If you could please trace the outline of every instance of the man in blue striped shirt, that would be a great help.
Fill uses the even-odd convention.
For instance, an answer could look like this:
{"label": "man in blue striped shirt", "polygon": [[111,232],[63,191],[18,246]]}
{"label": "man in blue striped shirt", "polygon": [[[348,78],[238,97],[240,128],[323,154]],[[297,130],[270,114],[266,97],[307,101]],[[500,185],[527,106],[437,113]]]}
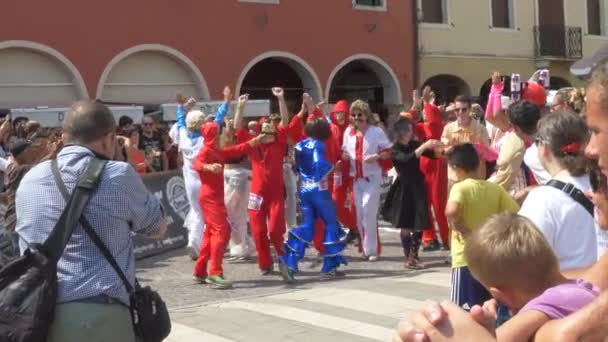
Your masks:
{"label": "man in blue striped shirt", "polygon": [[[75,229],[58,264],[58,300],[54,320],[49,337],[49,341],[69,342],[74,341],[135,341],[129,309],[129,296],[119,277],[79,224]],[[92,195],[84,214],[132,284],[135,278],[134,249],[133,234],[139,234],[160,238],[165,234],[166,227],[160,201],[146,189],[140,177],[128,163],[109,161],[102,174],[98,188]],[[60,173],[69,191],[73,190],[78,178],[86,169],[91,158],[113,159],[115,151],[115,120],[110,110],[103,104],[93,101],[81,101],[74,104],[65,115],[63,130],[64,147],[57,157]],[[43,162],[35,167],[24,176],[16,195],[17,231],[21,253],[32,243],[43,243],[51,232],[66,204],[53,177],[50,162]]]}

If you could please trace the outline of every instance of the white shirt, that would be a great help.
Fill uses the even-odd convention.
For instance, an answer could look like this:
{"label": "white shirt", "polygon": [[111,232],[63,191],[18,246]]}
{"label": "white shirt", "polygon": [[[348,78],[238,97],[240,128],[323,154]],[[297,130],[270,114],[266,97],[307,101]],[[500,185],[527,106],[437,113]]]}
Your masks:
{"label": "white shirt", "polygon": [[194,139],[188,138],[188,131],[184,128],[179,128],[175,123],[169,133],[170,137],[175,143],[176,141],[179,148],[182,153],[184,163],[183,164],[183,170],[193,171],[192,165],[198,154],[203,145],[203,140],[204,140],[202,136]]}
{"label": "white shirt", "polygon": [[[560,270],[564,270],[589,266],[597,261],[597,236],[595,220],[584,207],[575,201],[568,195],[562,191],[549,186],[540,186],[531,191],[521,207],[519,214],[528,218],[542,231],[559,260]],[[578,177],[556,177],[555,179],[572,184],[585,193],[591,190],[588,175]]]}
{"label": "white shirt", "polygon": [[367,157],[377,154],[382,151],[391,148],[392,144],[382,129],[378,127],[369,125],[363,136],[363,144],[361,152],[357,154],[356,147],[357,136],[354,134],[354,128],[350,127],[346,129],[344,134],[342,150],[347,153],[351,161],[350,166],[350,176],[357,177],[357,167],[361,168],[362,172],[361,177],[378,176],[382,176],[382,168],[378,162],[368,163],[364,162]]}
{"label": "white shirt", "polygon": [[524,157],[524,163],[530,170],[533,174],[538,184],[544,184],[551,179],[551,175],[545,170],[540,161],[538,155],[538,150],[536,144],[532,144],[526,151]]}

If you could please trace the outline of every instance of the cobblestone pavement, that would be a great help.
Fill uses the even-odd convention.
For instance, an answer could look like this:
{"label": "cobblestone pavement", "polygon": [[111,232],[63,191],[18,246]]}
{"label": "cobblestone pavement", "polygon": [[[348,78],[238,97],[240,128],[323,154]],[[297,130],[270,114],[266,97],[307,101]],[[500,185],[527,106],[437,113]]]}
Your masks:
{"label": "cobblestone pavement", "polygon": [[348,266],[344,268],[347,277],[333,281],[321,281],[318,273],[320,265],[313,269],[309,268],[315,252],[310,250],[310,257],[303,262],[296,286],[286,286],[278,275],[260,276],[255,259],[236,263],[225,263],[226,278],[235,282],[233,290],[214,290],[191,280],[193,264],[183,249],[138,261],[138,276],[141,281],[159,291],[169,306],[173,323],[173,331],[168,341],[216,341],[220,342],[243,341],[388,341],[398,319],[420,306],[426,299],[444,299],[448,297],[450,273],[446,262],[447,252],[431,252],[422,254],[422,260],[428,268],[418,271],[405,270],[398,233],[389,229],[382,229],[383,256],[376,262],[363,261],[358,255],[357,247],[351,246],[347,252]]}

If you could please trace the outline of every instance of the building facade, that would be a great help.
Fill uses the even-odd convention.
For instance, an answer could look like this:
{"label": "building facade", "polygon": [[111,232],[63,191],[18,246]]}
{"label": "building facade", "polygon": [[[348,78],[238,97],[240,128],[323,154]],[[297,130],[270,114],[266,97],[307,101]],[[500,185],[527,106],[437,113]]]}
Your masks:
{"label": "building facade", "polygon": [[440,94],[440,101],[448,101],[458,94],[478,96],[483,103],[489,91],[491,71],[497,70],[507,76],[513,73],[520,73],[525,80],[539,68],[550,68],[552,88],[582,85],[581,81],[569,73],[569,66],[584,55],[592,54],[600,45],[608,43],[608,0],[472,0],[462,1],[440,0],[418,0],[420,83],[429,84]]}
{"label": "building facade", "polygon": [[414,87],[415,39],[415,0],[217,0],[179,1],[123,1],[119,0],[91,1],[64,0],[54,1],[19,0],[3,4],[4,17],[0,22],[0,108],[39,106],[65,106],[77,99],[90,98],[112,103],[162,104],[172,102],[177,91],[204,100],[221,98],[223,85],[231,85],[237,93],[250,93],[253,98],[272,98],[269,89],[272,85],[285,87],[295,110],[302,92],[309,92],[316,100],[333,102],[341,98],[362,98],[381,104],[401,104]]}

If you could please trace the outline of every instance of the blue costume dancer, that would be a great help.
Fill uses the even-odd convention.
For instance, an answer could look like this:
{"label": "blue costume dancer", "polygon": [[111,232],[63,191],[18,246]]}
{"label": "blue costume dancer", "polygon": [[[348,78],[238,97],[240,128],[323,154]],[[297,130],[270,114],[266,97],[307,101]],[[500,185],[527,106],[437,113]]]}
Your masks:
{"label": "blue costume dancer", "polygon": [[308,138],[295,145],[296,168],[300,176],[300,202],[303,218],[303,224],[289,232],[289,236],[284,246],[285,255],[281,256],[279,264],[283,278],[289,283],[295,281],[294,276],[298,271],[298,262],[304,257],[306,248],[310,245],[315,233],[315,224],[319,216],[325,224],[325,236],[324,240],[325,252],[322,273],[328,277],[338,276],[337,269],[341,264],[348,264],[340,253],[346,248],[343,238],[345,234],[338,223],[335,204],[327,187],[327,174],[334,168],[325,157],[325,144],[319,139]]}

